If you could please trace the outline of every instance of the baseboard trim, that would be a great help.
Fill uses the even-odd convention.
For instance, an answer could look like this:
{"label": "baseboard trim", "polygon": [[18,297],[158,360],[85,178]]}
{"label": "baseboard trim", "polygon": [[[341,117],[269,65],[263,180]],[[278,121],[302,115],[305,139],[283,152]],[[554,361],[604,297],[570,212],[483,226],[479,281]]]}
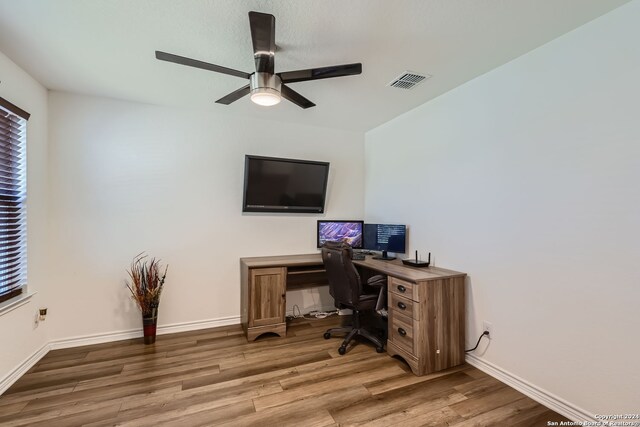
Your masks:
{"label": "baseboard trim", "polygon": [[50,349],[49,343],[46,343],[38,350],[31,355],[26,359],[17,367],[0,381],[0,396],[32,367],[41,359],[47,354]]}
{"label": "baseboard trim", "polygon": [[536,401],[575,422],[597,421],[594,416],[585,410],[574,405],[547,391],[483,359],[471,354],[466,354],[466,362],[484,372],[501,381]]}
{"label": "baseboard trim", "polygon": [[[51,341],[49,344],[52,350],[104,343],[142,337],[142,328],[129,330],[87,335]],[[231,325],[240,324],[240,316],[230,316],[230,317],[178,323],[166,325],[159,325],[157,329],[157,334],[160,335],[198,330]]]}

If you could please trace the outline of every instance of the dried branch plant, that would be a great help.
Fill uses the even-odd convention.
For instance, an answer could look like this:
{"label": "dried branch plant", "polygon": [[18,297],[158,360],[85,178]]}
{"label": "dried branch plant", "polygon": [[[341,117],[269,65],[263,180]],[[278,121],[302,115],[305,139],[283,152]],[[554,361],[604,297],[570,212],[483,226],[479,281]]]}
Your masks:
{"label": "dried branch plant", "polygon": [[161,270],[160,262],[154,258],[147,260],[147,256],[142,253],[134,257],[128,272],[130,279],[125,284],[131,292],[133,298],[142,312],[143,316],[150,316],[154,308],[158,307],[168,267],[166,266],[162,275]]}

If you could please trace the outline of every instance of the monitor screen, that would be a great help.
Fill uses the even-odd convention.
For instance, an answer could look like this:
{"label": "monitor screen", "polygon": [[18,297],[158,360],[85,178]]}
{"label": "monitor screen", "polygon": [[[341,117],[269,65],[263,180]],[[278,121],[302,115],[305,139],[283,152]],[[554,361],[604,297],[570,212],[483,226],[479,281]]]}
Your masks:
{"label": "monitor screen", "polygon": [[344,241],[349,244],[352,248],[359,249],[363,248],[363,221],[353,220],[319,220],[317,223],[317,247],[319,248],[327,241]]}
{"label": "monitor screen", "polygon": [[406,249],[406,225],[378,224],[365,224],[364,229],[364,249],[379,251],[386,251],[396,253],[405,253]]}
{"label": "monitor screen", "polygon": [[323,213],[324,209],[329,169],[329,163],[325,162],[291,159],[274,158],[246,155],[245,160],[245,173],[243,207],[243,212],[286,212],[309,213]]}

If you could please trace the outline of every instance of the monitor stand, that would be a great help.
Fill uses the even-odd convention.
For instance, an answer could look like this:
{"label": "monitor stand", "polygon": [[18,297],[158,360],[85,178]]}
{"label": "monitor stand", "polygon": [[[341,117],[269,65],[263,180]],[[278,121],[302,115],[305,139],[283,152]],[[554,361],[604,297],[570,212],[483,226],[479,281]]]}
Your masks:
{"label": "monitor stand", "polygon": [[380,256],[374,256],[373,259],[380,260],[393,260],[397,258],[395,257],[389,257],[387,251],[382,251],[382,255]]}

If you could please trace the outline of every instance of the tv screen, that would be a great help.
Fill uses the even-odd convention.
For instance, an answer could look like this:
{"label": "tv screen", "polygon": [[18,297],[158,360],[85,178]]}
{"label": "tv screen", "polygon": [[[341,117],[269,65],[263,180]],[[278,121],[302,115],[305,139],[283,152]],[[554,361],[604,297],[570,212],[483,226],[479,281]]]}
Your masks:
{"label": "tv screen", "polygon": [[361,249],[363,245],[363,221],[351,220],[329,221],[319,220],[317,224],[317,247],[319,248],[327,241],[344,241],[349,244],[352,248]]}
{"label": "tv screen", "polygon": [[245,170],[243,212],[279,212],[324,213],[325,198],[329,168],[329,162],[324,162],[264,157],[248,155],[245,158]]}

